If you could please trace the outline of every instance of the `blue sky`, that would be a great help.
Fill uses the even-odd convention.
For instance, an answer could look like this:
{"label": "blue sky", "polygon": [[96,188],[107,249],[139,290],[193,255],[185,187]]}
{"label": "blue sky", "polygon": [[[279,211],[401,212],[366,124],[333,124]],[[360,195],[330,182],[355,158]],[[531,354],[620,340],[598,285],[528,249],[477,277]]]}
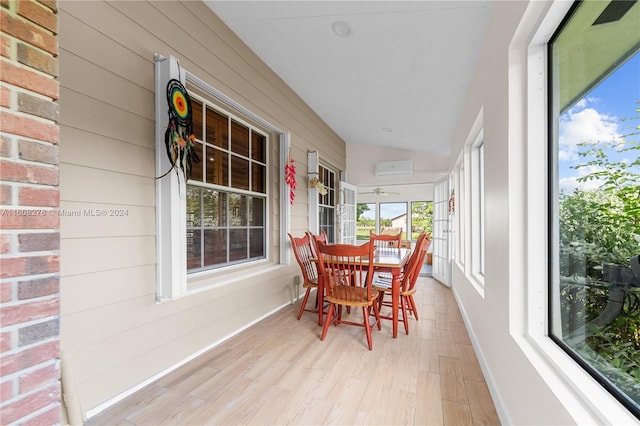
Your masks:
{"label": "blue sky", "polygon": [[[559,130],[559,170],[560,188],[568,190],[581,186],[586,189],[594,189],[600,186],[600,182],[594,181],[579,184],[576,179],[580,176],[595,171],[594,169],[571,169],[572,166],[585,161],[577,156],[577,144],[583,141],[620,141],[622,136],[634,130],[629,126],[638,126],[638,120],[621,121],[621,119],[639,116],[636,110],[640,105],[640,52],[636,54],[561,116]],[[610,158],[618,161],[624,159],[624,155],[612,153]]]}
{"label": "blue sky", "polygon": [[[407,203],[402,202],[398,203],[380,203],[381,218],[393,218],[407,212]],[[368,219],[375,219],[375,203],[370,205],[371,210],[364,212],[361,217]]]}

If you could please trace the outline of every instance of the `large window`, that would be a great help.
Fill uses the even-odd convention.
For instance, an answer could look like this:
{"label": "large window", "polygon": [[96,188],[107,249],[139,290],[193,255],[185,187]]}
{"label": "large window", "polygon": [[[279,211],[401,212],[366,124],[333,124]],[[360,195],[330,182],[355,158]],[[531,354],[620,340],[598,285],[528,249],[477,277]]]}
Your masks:
{"label": "large window", "polygon": [[193,119],[196,150],[201,161],[193,165],[192,173],[187,185],[186,196],[187,270],[193,272],[264,258],[266,251],[266,239],[267,163],[268,141],[266,134],[210,104],[203,98],[192,95]]}
{"label": "large window", "polygon": [[550,336],[580,364],[637,416],[640,416],[640,270],[634,258],[640,254],[640,147],[638,142],[640,87],[640,30],[640,6],[637,2],[615,1],[577,3],[549,43],[550,83],[550,211]]}
{"label": "large window", "polygon": [[394,232],[398,229],[402,229],[403,239],[415,241],[421,232],[433,233],[433,203],[429,201],[413,201],[409,203],[411,207],[407,213],[407,202],[365,203],[358,203],[356,215],[357,225],[357,240],[368,240],[371,232],[381,233],[382,232]]}
{"label": "large window", "polygon": [[337,186],[336,173],[328,168],[321,165],[320,164],[318,173],[327,190],[325,194],[318,193],[319,201],[319,232],[325,231],[327,235],[328,242],[332,243],[335,242],[336,202]]}
{"label": "large window", "polygon": [[471,255],[472,273],[475,280],[482,284],[484,283],[485,261],[485,257],[484,214],[485,210],[484,191],[484,178],[485,174],[484,165],[484,148],[483,133],[481,130],[479,134],[471,147],[470,157],[471,163],[471,232]]}

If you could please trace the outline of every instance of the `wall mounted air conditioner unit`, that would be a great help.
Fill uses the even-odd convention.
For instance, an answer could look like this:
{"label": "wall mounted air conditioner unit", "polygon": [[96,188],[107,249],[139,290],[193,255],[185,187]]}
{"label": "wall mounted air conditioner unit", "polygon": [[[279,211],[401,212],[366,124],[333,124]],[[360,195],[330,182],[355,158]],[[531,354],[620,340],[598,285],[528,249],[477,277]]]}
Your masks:
{"label": "wall mounted air conditioner unit", "polygon": [[413,175],[413,160],[405,160],[403,161],[399,161],[377,162],[374,165],[374,172],[375,176],[400,175]]}

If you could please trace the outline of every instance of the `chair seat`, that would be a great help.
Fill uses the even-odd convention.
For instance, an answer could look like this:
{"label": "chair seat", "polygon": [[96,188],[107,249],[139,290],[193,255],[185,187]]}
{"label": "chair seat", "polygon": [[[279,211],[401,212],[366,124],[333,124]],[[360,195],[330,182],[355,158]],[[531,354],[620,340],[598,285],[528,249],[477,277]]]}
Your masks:
{"label": "chair seat", "polygon": [[332,295],[325,296],[325,300],[334,303],[338,303],[347,306],[354,306],[358,307],[371,306],[378,296],[378,290],[373,289],[371,295],[371,299],[367,301],[367,289],[362,287],[345,286],[341,285],[333,288]]}
{"label": "chair seat", "polygon": [[317,288],[318,286],[318,279],[316,278],[309,278],[309,279],[304,281],[303,286],[305,288]]}

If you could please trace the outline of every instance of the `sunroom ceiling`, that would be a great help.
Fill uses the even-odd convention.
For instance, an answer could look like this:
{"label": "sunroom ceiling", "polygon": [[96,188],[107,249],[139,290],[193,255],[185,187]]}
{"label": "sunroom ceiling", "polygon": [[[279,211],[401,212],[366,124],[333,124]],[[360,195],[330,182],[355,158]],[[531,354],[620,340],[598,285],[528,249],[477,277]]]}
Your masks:
{"label": "sunroom ceiling", "polygon": [[441,156],[449,155],[456,125],[475,70],[475,65],[491,11],[491,1],[205,1],[215,13],[337,133],[348,143],[391,148]]}

